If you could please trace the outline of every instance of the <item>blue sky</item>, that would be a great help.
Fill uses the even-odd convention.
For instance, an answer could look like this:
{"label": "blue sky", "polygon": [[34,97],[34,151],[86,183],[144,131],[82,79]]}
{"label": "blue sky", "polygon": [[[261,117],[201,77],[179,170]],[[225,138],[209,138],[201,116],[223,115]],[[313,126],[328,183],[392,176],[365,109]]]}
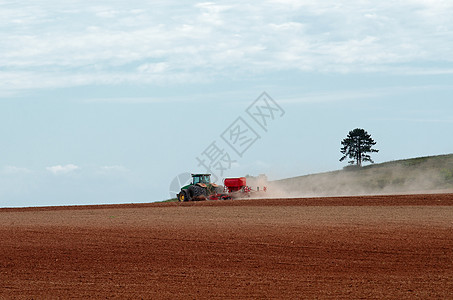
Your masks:
{"label": "blue sky", "polygon": [[[150,202],[169,198],[169,183],[179,174],[186,172],[205,172],[196,159],[213,143],[230,156],[230,163],[221,176],[226,177],[265,174],[274,179],[339,169],[346,164],[339,162],[341,141],[355,127],[365,128],[377,142],[376,148],[381,151],[372,157],[377,162],[427,155],[453,153],[453,109],[453,2],[438,0],[411,0],[374,3],[370,1],[303,1],[281,0],[253,2],[233,1],[226,2],[122,1],[0,1],[0,207],[112,203]],[[230,149],[221,136],[240,116],[260,137],[240,156]],[[263,130],[245,111],[265,90],[281,109]]]}

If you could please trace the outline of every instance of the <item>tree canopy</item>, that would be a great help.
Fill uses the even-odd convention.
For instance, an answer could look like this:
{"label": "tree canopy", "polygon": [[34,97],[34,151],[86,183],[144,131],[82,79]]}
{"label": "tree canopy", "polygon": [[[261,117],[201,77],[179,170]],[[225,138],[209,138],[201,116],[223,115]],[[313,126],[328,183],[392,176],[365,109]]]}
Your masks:
{"label": "tree canopy", "polygon": [[365,130],[360,128],[356,128],[348,133],[347,137],[341,142],[342,146],[343,146],[340,151],[344,156],[340,158],[340,162],[348,158],[352,159],[347,163],[354,164],[354,162],[357,166],[361,166],[363,162],[369,162],[374,163],[369,154],[368,153],[378,152],[380,150],[372,149],[372,148],[376,143],[371,137]]}

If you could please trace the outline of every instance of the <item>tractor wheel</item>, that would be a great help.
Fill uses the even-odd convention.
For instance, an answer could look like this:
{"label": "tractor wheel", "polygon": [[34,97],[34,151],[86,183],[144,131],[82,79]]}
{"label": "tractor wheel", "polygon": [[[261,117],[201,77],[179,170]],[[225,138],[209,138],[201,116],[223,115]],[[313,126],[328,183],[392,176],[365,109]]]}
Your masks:
{"label": "tractor wheel", "polygon": [[188,199],[187,194],[185,190],[182,190],[178,195],[178,201],[181,202],[189,201],[189,197]]}
{"label": "tractor wheel", "polygon": [[191,198],[192,198],[199,196],[203,196],[201,195],[207,196],[207,189],[197,185],[192,185],[194,186],[189,187],[189,193]]}

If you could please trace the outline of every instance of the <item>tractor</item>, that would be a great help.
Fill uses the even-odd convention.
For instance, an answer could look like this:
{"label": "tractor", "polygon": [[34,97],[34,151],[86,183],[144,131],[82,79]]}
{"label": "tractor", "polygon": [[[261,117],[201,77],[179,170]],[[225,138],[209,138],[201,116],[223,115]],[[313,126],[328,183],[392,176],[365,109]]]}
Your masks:
{"label": "tractor", "polygon": [[[192,174],[192,183],[182,187],[180,192],[177,196],[180,202],[190,201],[211,200],[223,200],[237,198],[250,197],[251,193],[255,193],[255,197],[259,189],[258,187],[256,192],[246,185],[246,177],[228,178],[224,179],[224,187],[211,182],[210,179],[211,174]],[[266,187],[262,190],[266,192]]]}
{"label": "tractor", "polygon": [[224,194],[224,190],[223,186],[211,183],[210,178],[211,174],[192,174],[192,183],[182,187],[180,192],[177,196],[180,202],[189,201],[203,200],[210,199],[214,200],[221,199],[231,199],[230,195]]}

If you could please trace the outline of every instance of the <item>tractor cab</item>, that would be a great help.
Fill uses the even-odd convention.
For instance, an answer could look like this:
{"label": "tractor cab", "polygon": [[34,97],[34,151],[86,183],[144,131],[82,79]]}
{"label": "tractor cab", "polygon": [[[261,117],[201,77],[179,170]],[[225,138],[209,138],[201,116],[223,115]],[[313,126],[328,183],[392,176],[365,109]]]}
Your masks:
{"label": "tractor cab", "polygon": [[193,182],[192,184],[195,185],[199,183],[208,184],[210,184],[210,178],[211,174],[192,174]]}

